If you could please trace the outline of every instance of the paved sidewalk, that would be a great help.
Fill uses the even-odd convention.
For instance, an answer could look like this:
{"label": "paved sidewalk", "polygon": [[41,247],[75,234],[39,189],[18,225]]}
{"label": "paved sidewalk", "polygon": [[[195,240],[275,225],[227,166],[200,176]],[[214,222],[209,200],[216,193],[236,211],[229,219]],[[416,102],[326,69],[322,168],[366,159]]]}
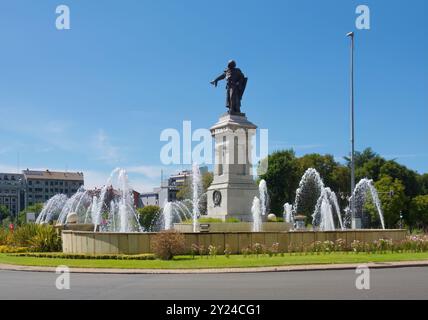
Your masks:
{"label": "paved sidewalk", "polygon": [[[71,267],[70,271],[74,273],[103,274],[205,274],[228,273],[247,273],[270,272],[312,271],[335,270],[345,270],[354,269],[361,265],[365,265],[372,269],[394,268],[417,267],[428,267],[428,260],[421,261],[394,262],[384,263],[369,263],[347,264],[333,264],[311,265],[278,266],[272,267],[237,268],[223,268],[201,269],[125,269],[103,268],[75,268]],[[55,272],[56,268],[52,267],[27,266],[0,264],[0,270],[15,271],[42,272]]]}

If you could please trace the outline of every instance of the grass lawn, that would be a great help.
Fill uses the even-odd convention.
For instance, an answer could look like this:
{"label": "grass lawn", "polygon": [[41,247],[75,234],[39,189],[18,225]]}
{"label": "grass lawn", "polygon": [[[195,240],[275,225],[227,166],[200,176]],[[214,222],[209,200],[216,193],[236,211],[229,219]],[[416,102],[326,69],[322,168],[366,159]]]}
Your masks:
{"label": "grass lawn", "polygon": [[189,256],[178,256],[173,261],[150,260],[98,260],[76,259],[40,258],[30,257],[22,257],[12,256],[5,254],[0,254],[0,264],[6,264],[30,266],[51,266],[66,265],[70,267],[101,268],[118,268],[141,269],[182,269],[215,268],[250,267],[280,266],[351,263],[386,262],[428,260],[428,252],[423,253],[395,253],[375,254],[335,253],[320,255],[292,255],[286,254],[282,257],[255,256],[245,257],[241,255],[233,255],[228,258],[224,256],[217,256],[216,258],[196,257],[193,259]]}

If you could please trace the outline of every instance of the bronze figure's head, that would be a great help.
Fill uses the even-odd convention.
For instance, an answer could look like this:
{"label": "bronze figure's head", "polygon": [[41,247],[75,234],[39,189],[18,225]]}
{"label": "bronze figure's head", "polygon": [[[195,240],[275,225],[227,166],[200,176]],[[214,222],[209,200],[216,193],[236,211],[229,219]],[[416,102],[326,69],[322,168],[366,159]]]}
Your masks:
{"label": "bronze figure's head", "polygon": [[231,69],[235,68],[236,66],[236,62],[234,60],[230,60],[228,63],[228,68]]}

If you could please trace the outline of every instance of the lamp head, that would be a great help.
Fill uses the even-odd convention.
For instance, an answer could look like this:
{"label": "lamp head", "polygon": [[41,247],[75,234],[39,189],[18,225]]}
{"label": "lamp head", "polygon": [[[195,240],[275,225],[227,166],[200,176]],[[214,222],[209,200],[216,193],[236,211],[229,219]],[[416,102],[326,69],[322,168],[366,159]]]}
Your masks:
{"label": "lamp head", "polygon": [[350,32],[345,35],[348,37],[354,37],[354,32]]}

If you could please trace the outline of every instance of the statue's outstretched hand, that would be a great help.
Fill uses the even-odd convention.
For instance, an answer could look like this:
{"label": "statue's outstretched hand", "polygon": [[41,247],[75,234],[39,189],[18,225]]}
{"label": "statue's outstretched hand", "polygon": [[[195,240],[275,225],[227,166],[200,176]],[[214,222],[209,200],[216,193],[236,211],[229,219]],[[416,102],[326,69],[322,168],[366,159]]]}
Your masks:
{"label": "statue's outstretched hand", "polygon": [[216,87],[217,87],[217,81],[213,80],[214,81],[209,82]]}

